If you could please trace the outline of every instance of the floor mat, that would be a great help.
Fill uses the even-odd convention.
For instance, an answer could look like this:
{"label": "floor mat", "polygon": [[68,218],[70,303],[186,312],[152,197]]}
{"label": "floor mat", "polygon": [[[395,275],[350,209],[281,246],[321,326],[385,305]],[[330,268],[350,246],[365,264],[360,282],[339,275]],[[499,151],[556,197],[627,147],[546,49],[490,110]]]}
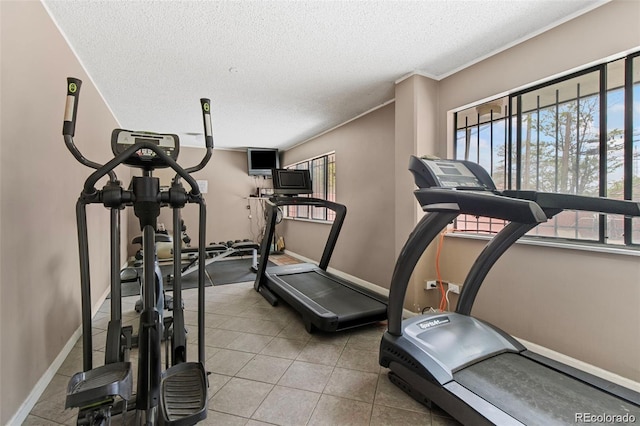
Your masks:
{"label": "floor mat", "polygon": [[[216,286],[249,281],[255,281],[256,273],[251,270],[252,261],[251,257],[246,259],[237,259],[214,262],[206,267],[207,271],[213,282],[213,285]],[[276,266],[271,262],[269,262],[267,266]]]}
{"label": "floor mat", "polygon": [[[190,289],[198,287],[198,272],[194,270],[194,272],[186,276],[181,276],[181,286],[183,290]],[[168,281],[166,274],[164,278],[164,283],[165,291],[172,291],[173,289],[172,281]],[[207,274],[205,274],[204,281],[204,286],[208,287],[213,285]]]}
{"label": "floor mat", "polygon": [[[122,283],[121,285],[121,289],[122,297],[127,297],[137,295],[139,295],[140,291],[140,288],[138,282],[132,283],[126,282],[128,283]],[[110,293],[107,297],[108,298],[112,297]]]}
{"label": "floor mat", "polygon": [[[138,282],[127,282],[121,284],[121,289],[122,297],[127,297],[141,294],[140,293],[140,287]],[[173,266],[165,264],[160,266],[161,271],[163,278],[164,291],[172,291],[173,289],[172,282],[167,277],[173,274]],[[181,281],[183,290],[194,288],[198,288],[198,276],[197,271],[187,276],[183,276]],[[205,288],[213,285],[210,279],[205,275]],[[143,275],[142,268],[137,266],[136,270],[141,278]],[[111,297],[110,293],[107,298]],[[255,273],[254,278],[255,280]]]}

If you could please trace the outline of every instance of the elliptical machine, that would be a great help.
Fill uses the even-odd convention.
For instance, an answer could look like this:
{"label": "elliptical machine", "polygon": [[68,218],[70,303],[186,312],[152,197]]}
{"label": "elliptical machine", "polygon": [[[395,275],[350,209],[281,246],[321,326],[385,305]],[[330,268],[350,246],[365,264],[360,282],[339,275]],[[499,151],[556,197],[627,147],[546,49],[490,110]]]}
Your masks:
{"label": "elliptical machine", "polygon": [[[86,159],[76,147],[73,141],[81,80],[68,77],[63,134],[66,146],[80,163],[96,170],[87,179],[76,205],[80,266],[82,305],[83,371],[74,375],[69,382],[65,407],[79,407],[77,424],[100,425],[110,424],[112,415],[126,415],[129,408],[136,407],[136,424],[152,425],[157,424],[191,425],[206,418],[208,380],[204,365],[204,265],[199,269],[198,290],[198,362],[187,362],[186,338],[180,279],[181,237],[181,209],[188,203],[199,204],[199,255],[203,257],[206,225],[206,206],[197,183],[191,174],[205,167],[212,154],[213,146],[209,99],[200,99],[205,131],[206,154],[199,165],[185,169],[176,162],[179,151],[179,137],[174,134],[158,134],[114,129],[111,141],[114,158],[103,165]],[[172,317],[162,316],[157,307],[158,298],[156,294],[154,256],[145,256],[143,266],[143,308],[139,318],[137,388],[134,396],[132,364],[129,360],[133,327],[122,325],[120,269],[120,211],[130,205],[138,218],[143,235],[143,249],[145,253],[155,253],[155,231],[161,207],[168,206],[173,209],[173,259],[175,280],[173,284],[174,308]],[[111,271],[111,313],[108,325],[104,365],[93,368],[92,356],[91,292],[86,211],[86,204],[101,204],[110,210]],[[121,164],[143,169],[142,176],[134,176],[129,189],[125,189],[115,175],[114,169]],[[161,191],[158,178],[152,176],[154,169],[167,167],[177,173],[168,191]],[[164,372],[161,361],[161,339],[165,336],[167,356]],[[108,175],[109,180],[102,189],[95,189],[96,182]],[[190,186],[188,193],[181,183],[181,178]]]}

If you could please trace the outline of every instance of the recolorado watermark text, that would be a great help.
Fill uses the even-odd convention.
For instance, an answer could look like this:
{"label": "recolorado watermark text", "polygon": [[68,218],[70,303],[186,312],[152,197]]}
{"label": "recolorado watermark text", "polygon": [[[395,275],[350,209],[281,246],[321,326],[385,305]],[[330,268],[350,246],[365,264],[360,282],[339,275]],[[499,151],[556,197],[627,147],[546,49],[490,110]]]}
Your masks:
{"label": "recolorado watermark text", "polygon": [[621,424],[630,424],[636,422],[636,417],[632,414],[627,413],[625,414],[608,414],[604,413],[602,414],[588,413],[584,412],[582,413],[575,413],[575,423],[597,423],[612,424],[616,423]]}

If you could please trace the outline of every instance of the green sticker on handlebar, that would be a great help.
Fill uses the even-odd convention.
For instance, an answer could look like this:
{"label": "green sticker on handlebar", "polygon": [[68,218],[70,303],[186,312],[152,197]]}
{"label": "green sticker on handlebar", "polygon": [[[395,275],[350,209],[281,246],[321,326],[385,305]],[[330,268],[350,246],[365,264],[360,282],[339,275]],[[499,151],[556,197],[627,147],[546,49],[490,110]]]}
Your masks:
{"label": "green sticker on handlebar", "polygon": [[68,87],[70,93],[75,93],[77,91],[77,87],[76,83],[70,83]]}
{"label": "green sticker on handlebar", "polygon": [[209,112],[210,108],[210,107],[209,103],[204,103],[203,106],[203,108],[205,112]]}

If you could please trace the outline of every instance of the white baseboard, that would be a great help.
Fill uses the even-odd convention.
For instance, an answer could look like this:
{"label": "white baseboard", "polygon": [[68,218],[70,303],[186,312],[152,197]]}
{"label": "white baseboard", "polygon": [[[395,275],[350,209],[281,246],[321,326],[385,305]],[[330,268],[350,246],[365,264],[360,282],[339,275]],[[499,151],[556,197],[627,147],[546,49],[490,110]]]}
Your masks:
{"label": "white baseboard", "polygon": [[[23,424],[30,413],[48,386],[58,370],[64,362],[82,334],[82,323],[72,335],[49,367],[38,381],[32,390],[11,419],[8,424],[14,425]],[[100,297],[92,310],[92,318],[93,318],[108,296],[111,291],[109,286]]]}
{"label": "white baseboard", "polygon": [[38,381],[28,396],[8,423],[14,425],[23,424],[30,413],[44,392],[56,373],[67,357],[81,335],[81,327],[75,331],[53,362]]}
{"label": "white baseboard", "polygon": [[[327,267],[327,271],[331,273],[347,280],[368,289],[373,291],[386,297],[389,295],[389,290],[359,278],[335,269],[331,267]],[[288,255],[296,258],[302,261],[309,263],[318,264],[318,262],[314,260],[285,249],[284,252]]]}

